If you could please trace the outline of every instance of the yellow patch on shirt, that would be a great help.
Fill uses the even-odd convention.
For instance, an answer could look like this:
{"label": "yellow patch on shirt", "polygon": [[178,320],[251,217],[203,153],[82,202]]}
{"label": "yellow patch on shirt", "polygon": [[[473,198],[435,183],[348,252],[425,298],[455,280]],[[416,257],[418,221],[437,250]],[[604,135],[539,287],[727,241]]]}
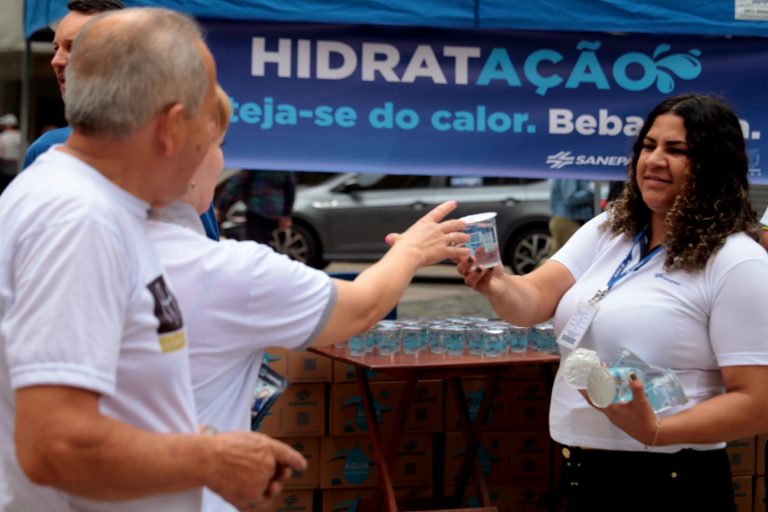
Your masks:
{"label": "yellow patch on shirt", "polygon": [[162,352],[166,353],[182,349],[186,346],[186,334],[184,330],[180,330],[175,332],[160,336],[159,340]]}

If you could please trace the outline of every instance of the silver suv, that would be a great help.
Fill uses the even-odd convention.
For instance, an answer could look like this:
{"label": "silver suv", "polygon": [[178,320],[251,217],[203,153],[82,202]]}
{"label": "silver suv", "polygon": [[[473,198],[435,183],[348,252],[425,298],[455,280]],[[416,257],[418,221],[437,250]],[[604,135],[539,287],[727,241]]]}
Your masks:
{"label": "silver suv", "polygon": [[[330,261],[377,261],[388,248],[383,239],[387,233],[402,231],[439,203],[452,199],[458,200],[458,207],[451,216],[457,217],[490,211],[497,212],[497,227],[503,261],[515,273],[521,274],[531,271],[547,255],[549,247],[548,218],[548,184],[546,180],[503,177],[398,175],[390,174],[345,173],[331,175],[319,185],[298,188],[293,214],[294,226],[289,232],[274,233],[273,247],[293,258],[316,268],[324,268]],[[225,213],[221,228],[223,236],[242,240],[244,232],[244,204],[238,203]]]}

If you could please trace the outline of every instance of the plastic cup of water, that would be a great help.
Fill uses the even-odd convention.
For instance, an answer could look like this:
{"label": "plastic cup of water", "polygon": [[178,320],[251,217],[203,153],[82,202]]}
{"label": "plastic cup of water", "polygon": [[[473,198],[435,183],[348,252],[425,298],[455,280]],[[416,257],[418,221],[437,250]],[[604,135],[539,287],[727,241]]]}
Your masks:
{"label": "plastic cup of water", "polygon": [[487,357],[500,357],[504,352],[506,348],[506,341],[507,333],[505,328],[501,327],[487,327],[483,329],[484,349],[484,355]]}
{"label": "plastic cup of water", "polygon": [[350,355],[364,355],[366,352],[366,333],[363,333],[350,337],[347,343],[347,348]]}
{"label": "plastic cup of water", "polygon": [[532,349],[542,352],[558,352],[559,349],[557,344],[553,326],[550,322],[545,322],[532,327],[529,332],[529,344]]}
{"label": "plastic cup of water", "polygon": [[488,326],[488,321],[482,321],[468,327],[466,334],[468,353],[472,355],[482,355],[484,351],[484,346],[483,329]]}
{"label": "plastic cup of water", "polygon": [[401,345],[401,327],[398,325],[380,323],[373,330],[374,343],[380,355],[391,355],[399,352]]}
{"label": "plastic cup of water", "polygon": [[509,333],[509,346],[510,352],[517,353],[527,352],[528,346],[529,329],[527,327],[511,325],[508,327]]}
{"label": "plastic cup of water", "polygon": [[470,251],[476,262],[475,267],[490,268],[501,264],[496,226],[496,212],[488,212],[462,217],[460,220],[464,221],[467,225],[465,231],[471,238],[465,245]]}
{"label": "plastic cup of water", "polygon": [[417,324],[412,324],[404,325],[401,330],[402,344],[403,352],[407,354],[416,354],[423,351],[425,348],[424,326]]}
{"label": "plastic cup of water", "polygon": [[442,330],[445,324],[437,323],[433,323],[426,328],[427,336],[427,343],[430,352],[436,354],[445,354],[445,348],[443,342]]}
{"label": "plastic cup of water", "polygon": [[466,326],[457,324],[450,324],[452,325],[447,325],[442,328],[443,346],[447,355],[461,355],[464,353],[466,341]]}

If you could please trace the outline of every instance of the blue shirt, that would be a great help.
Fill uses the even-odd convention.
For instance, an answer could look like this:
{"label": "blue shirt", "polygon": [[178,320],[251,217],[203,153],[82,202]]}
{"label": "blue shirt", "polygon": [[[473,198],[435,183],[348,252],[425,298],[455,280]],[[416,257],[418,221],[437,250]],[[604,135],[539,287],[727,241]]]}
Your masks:
{"label": "blue shirt", "polygon": [[585,221],[593,218],[593,193],[587,180],[563,179],[553,179],[550,183],[550,208],[552,216],[559,216],[579,221]]}
{"label": "blue shirt", "polygon": [[[24,160],[22,169],[26,169],[41,154],[47,151],[52,145],[65,143],[71,133],[71,127],[65,127],[47,131],[32,143],[27,150]],[[203,225],[207,236],[213,240],[219,240],[220,236],[218,226],[214,212],[214,206],[212,202],[208,210],[200,216]]]}

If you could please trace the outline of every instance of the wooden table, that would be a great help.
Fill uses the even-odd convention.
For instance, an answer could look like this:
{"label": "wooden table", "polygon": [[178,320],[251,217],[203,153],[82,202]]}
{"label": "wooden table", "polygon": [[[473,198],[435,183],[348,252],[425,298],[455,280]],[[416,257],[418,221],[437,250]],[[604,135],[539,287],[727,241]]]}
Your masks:
{"label": "wooden table", "polygon": [[[398,512],[398,503],[395,497],[389,469],[392,465],[406,421],[416,385],[419,380],[446,379],[453,390],[467,448],[453,495],[448,497],[438,496],[430,497],[428,503],[410,503],[410,510],[460,509],[469,478],[474,475],[482,507],[471,510],[488,512],[497,510],[490,506],[489,494],[480,468],[475,463],[484,427],[481,420],[486,418],[500,378],[510,373],[516,365],[540,365],[551,390],[554,365],[559,362],[559,355],[529,350],[523,353],[511,353],[498,357],[487,357],[470,355],[450,356],[441,354],[423,353],[415,355],[402,353],[385,356],[376,354],[350,355],[346,348],[325,347],[308,349],[316,353],[354,366],[367,420],[369,437],[373,447],[375,461],[379,469],[379,493],[373,505],[377,512],[384,505],[386,512]],[[368,379],[368,370],[384,373],[406,383],[395,411],[393,432],[385,447],[376,420],[373,397]],[[470,418],[462,382],[464,377],[482,377],[486,379],[485,390],[474,422]]]}

